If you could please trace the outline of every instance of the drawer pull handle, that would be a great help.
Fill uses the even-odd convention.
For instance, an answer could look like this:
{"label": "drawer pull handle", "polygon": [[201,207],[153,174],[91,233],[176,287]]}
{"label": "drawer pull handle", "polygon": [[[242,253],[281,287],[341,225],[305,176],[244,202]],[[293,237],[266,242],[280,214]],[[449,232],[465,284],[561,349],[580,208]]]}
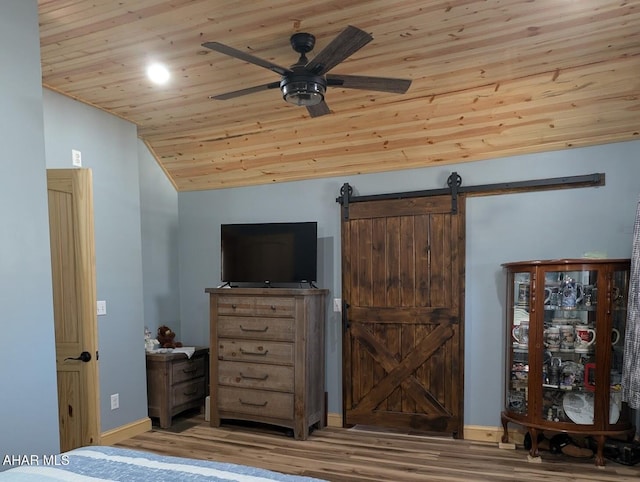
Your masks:
{"label": "drawer pull handle", "polygon": [[239,349],[240,353],[244,355],[262,356],[266,356],[268,352],[268,350],[263,351],[265,352],[260,352],[246,351],[241,348]]}
{"label": "drawer pull handle", "polygon": [[267,374],[266,374],[263,376],[256,376],[244,375],[241,371],[240,373],[240,377],[243,379],[258,380],[263,381],[267,380],[267,379],[269,375]]}
{"label": "drawer pull handle", "polygon": [[239,325],[241,331],[248,332],[266,332],[269,328],[268,324],[265,328],[261,329],[258,329],[246,328],[241,325]]}
{"label": "drawer pull handle", "polygon": [[197,368],[192,368],[188,369],[183,369],[183,371],[182,369],[183,373],[189,374],[187,373],[193,373],[197,371]]}
{"label": "drawer pull handle", "polygon": [[199,392],[196,390],[193,391],[189,392],[183,392],[183,395],[186,396],[192,396]]}
{"label": "drawer pull handle", "polygon": [[266,401],[263,403],[258,403],[246,402],[241,399],[239,399],[240,404],[245,405],[259,407],[266,407],[266,406],[268,402]]}
{"label": "drawer pull handle", "polygon": [[237,305],[236,304],[232,304],[231,307],[233,307],[231,308],[235,310],[237,307]]}
{"label": "drawer pull handle", "polygon": [[276,310],[276,306],[275,305],[271,305],[271,310],[275,311]]}

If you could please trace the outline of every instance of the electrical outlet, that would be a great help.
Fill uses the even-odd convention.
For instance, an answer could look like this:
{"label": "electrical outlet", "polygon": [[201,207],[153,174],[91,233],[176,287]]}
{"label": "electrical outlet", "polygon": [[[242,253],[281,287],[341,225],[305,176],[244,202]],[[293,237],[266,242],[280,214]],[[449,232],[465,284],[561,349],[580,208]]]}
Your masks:
{"label": "electrical outlet", "polygon": [[100,301],[97,301],[97,315],[105,315],[107,314],[106,305],[106,301],[102,300],[98,300]]}
{"label": "electrical outlet", "polygon": [[333,311],[336,312],[341,312],[342,310],[342,300],[339,298],[334,298],[333,301]]}
{"label": "electrical outlet", "polygon": [[72,149],[72,162],[73,166],[77,167],[81,167],[82,165],[81,156],[81,152],[78,150]]}
{"label": "electrical outlet", "polygon": [[119,408],[119,395],[117,392],[116,394],[112,394],[110,397],[111,405],[111,410],[114,410]]}

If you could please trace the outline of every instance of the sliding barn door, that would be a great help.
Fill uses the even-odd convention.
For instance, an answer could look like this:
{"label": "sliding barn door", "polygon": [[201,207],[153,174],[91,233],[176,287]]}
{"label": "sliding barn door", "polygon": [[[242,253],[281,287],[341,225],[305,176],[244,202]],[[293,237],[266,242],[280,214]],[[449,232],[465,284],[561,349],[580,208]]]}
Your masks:
{"label": "sliding barn door", "polygon": [[451,214],[452,200],[450,196],[427,197],[359,202],[348,204],[348,219],[342,219],[343,315],[343,385],[345,425],[364,424],[427,432],[447,432],[462,438],[463,422],[463,363],[464,229],[464,198],[459,196],[457,214]]}

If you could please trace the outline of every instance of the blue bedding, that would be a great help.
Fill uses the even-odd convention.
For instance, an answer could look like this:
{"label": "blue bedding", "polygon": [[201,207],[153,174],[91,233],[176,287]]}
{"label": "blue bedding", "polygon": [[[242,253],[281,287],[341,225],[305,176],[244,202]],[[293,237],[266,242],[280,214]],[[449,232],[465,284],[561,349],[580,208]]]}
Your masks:
{"label": "blue bedding", "polygon": [[251,482],[279,481],[286,482],[318,482],[320,479],[291,475],[240,465],[158,455],[145,452],[102,446],[91,446],[73,450],[55,457],[16,462],[17,466],[0,473],[0,481],[21,482],[104,482],[108,481],[145,482],[214,482],[218,481]]}

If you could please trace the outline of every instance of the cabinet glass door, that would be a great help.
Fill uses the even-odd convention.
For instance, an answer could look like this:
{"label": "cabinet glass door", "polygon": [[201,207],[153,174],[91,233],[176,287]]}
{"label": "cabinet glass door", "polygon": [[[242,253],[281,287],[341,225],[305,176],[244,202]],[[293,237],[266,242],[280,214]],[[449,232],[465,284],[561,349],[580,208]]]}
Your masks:
{"label": "cabinet glass door", "polygon": [[596,358],[596,315],[599,303],[603,302],[603,293],[598,294],[598,289],[606,290],[605,278],[600,279],[597,271],[544,271],[543,305],[544,311],[542,372],[542,392],[541,417],[548,421],[592,425],[594,421],[595,364]]}
{"label": "cabinet glass door", "polygon": [[511,340],[511,344],[508,348],[510,362],[507,376],[509,381],[506,396],[506,408],[513,413],[526,415],[528,406],[529,349],[529,318],[531,294],[531,274],[527,272],[515,272],[511,277],[513,296],[513,306],[509,307],[510,322],[508,326],[510,332],[508,336]]}
{"label": "cabinet glass door", "polygon": [[612,329],[610,343],[612,352],[611,355],[609,381],[610,393],[609,424],[615,424],[619,419],[622,402],[621,395],[621,385],[623,365],[627,311],[627,297],[629,288],[628,283],[629,273],[625,270],[614,271],[612,278],[612,286],[610,295],[610,307],[612,323]]}

